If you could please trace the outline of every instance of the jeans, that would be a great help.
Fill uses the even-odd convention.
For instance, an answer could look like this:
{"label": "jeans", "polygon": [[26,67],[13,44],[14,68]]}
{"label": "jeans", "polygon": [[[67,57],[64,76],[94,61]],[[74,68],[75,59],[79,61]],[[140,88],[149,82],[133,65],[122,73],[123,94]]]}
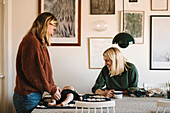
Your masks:
{"label": "jeans", "polygon": [[16,113],[31,113],[31,111],[37,106],[35,105],[39,105],[38,104],[41,99],[42,95],[41,93],[37,93],[33,92],[35,93],[31,93],[25,96],[20,95],[16,93],[14,93],[13,97],[13,101],[16,111]]}

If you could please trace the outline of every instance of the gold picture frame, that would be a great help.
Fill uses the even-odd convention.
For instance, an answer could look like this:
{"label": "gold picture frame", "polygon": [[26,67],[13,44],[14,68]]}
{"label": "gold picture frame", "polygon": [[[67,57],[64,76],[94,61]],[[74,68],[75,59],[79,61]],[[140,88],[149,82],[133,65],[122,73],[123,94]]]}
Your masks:
{"label": "gold picture frame", "polygon": [[[132,35],[135,41],[135,44],[143,44],[144,42],[144,22],[145,12],[143,11],[126,10],[125,10],[124,13],[124,31]],[[121,14],[120,29],[121,33],[123,30],[123,11],[121,11],[120,14]]]}
{"label": "gold picture frame", "polygon": [[151,0],[151,11],[168,11],[168,0]]}
{"label": "gold picture frame", "polygon": [[89,37],[88,40],[88,44],[89,60],[89,69],[100,69],[104,66],[103,53],[104,51],[110,47],[112,47],[112,43],[113,37]]}

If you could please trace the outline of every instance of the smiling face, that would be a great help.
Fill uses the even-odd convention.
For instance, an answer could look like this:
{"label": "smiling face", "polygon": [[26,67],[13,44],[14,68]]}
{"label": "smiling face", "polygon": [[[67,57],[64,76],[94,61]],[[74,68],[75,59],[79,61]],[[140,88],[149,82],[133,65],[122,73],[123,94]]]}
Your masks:
{"label": "smiling face", "polygon": [[110,71],[111,69],[112,62],[111,59],[104,57],[105,64],[108,68]]}

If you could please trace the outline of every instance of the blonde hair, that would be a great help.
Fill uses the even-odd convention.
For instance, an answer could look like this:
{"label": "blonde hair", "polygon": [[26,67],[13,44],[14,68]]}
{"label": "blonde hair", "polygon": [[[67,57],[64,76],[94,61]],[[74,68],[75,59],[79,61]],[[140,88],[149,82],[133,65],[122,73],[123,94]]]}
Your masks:
{"label": "blonde hair", "polygon": [[52,14],[48,12],[43,12],[45,13],[42,13],[37,17],[33,23],[33,24],[30,30],[28,31],[30,32],[37,37],[41,44],[45,47],[50,45],[49,37],[50,37],[47,29],[48,27],[48,23],[49,23],[56,27],[58,23],[56,17]]}
{"label": "blonde hair", "polygon": [[114,47],[110,47],[112,48],[108,48],[103,54],[104,57],[110,59],[112,63],[110,72],[111,76],[116,76],[114,75],[122,74],[122,73],[126,68],[126,66],[129,67],[127,64],[127,60],[126,59],[123,55],[120,50]]}

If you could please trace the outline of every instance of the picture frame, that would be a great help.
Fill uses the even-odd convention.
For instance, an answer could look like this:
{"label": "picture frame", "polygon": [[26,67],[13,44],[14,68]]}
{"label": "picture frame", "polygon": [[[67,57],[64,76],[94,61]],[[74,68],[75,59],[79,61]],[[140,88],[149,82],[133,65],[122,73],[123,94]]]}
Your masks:
{"label": "picture frame", "polygon": [[170,70],[170,49],[169,51],[170,46],[169,42],[170,42],[169,36],[170,36],[169,28],[170,24],[170,15],[151,15],[150,18],[150,70]]}
{"label": "picture frame", "polygon": [[151,0],[151,11],[168,11],[168,0]]}
{"label": "picture frame", "polygon": [[138,0],[129,0],[130,4],[132,2],[138,2]]}
{"label": "picture frame", "polygon": [[108,14],[112,15],[110,14],[115,14],[115,0],[90,0],[90,14],[93,15],[110,15]]}
{"label": "picture frame", "polygon": [[[145,12],[143,11],[137,11],[129,10],[125,10],[124,13],[124,31],[127,33],[131,34],[135,41],[135,44],[143,44],[144,42],[144,20]],[[121,22],[120,20],[121,24],[120,22],[121,28],[120,26],[120,31],[123,32],[123,11],[121,11]]]}
{"label": "picture frame", "polygon": [[89,60],[89,69],[101,69],[105,64],[103,58],[103,52],[110,47],[112,47],[112,43],[113,37],[89,37],[88,40],[88,44],[89,48],[88,46]]}
{"label": "picture frame", "polygon": [[[55,15],[58,21],[60,21],[57,23],[59,23],[55,31],[53,36],[50,39],[51,45],[54,46],[81,46],[81,0],[65,0],[61,1],[51,0],[38,0],[38,12],[39,14],[43,12],[49,12]],[[65,14],[63,16],[63,13],[67,13]]]}

